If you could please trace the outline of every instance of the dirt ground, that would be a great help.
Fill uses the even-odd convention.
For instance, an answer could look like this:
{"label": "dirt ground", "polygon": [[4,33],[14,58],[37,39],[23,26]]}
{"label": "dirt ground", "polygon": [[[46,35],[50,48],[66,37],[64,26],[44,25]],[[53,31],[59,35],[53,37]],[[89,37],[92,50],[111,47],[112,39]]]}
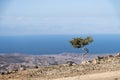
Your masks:
{"label": "dirt ground", "polygon": [[106,72],[100,73],[90,74],[78,76],[72,77],[63,78],[53,79],[54,80],[120,80],[120,71],[112,71],[110,72]]}

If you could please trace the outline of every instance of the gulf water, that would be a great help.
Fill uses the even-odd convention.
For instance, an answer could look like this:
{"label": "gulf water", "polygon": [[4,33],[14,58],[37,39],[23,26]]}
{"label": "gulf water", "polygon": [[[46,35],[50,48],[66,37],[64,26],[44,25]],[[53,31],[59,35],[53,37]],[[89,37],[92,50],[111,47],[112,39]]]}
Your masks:
{"label": "gulf water", "polygon": [[[79,37],[83,37],[83,38],[87,36],[90,36],[88,35],[39,35],[35,36],[0,36],[0,53],[20,53],[37,55],[46,54],[55,54],[67,52],[72,53],[79,53],[83,52],[82,50],[73,48],[71,44],[69,42],[72,38]],[[120,35],[118,34],[113,34],[115,35],[111,34],[107,35],[103,34],[99,35],[101,34],[96,35],[94,34],[95,35],[90,35],[93,39],[94,40],[93,43],[89,44],[90,45],[86,46],[89,50],[89,53],[98,54],[111,53],[115,53],[120,52]]]}

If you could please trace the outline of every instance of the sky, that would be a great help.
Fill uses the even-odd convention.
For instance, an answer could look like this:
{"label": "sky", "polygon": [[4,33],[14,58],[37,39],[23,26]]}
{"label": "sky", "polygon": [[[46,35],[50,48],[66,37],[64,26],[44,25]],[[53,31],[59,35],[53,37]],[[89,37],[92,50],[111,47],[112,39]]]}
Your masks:
{"label": "sky", "polygon": [[61,34],[106,34],[120,34],[120,9],[119,11],[120,5],[119,6],[120,0],[0,0],[0,36],[13,35],[41,35],[54,34],[52,35]]}

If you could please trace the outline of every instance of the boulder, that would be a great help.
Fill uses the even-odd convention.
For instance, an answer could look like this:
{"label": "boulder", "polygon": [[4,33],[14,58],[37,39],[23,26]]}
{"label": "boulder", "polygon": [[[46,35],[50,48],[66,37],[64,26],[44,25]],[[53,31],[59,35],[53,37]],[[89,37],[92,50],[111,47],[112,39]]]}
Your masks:
{"label": "boulder", "polygon": [[91,62],[94,64],[100,64],[100,61],[97,59],[95,59]]}
{"label": "boulder", "polygon": [[120,53],[117,53],[115,57],[120,57]]}
{"label": "boulder", "polygon": [[76,63],[72,61],[67,61],[66,63],[70,66],[76,65]]}

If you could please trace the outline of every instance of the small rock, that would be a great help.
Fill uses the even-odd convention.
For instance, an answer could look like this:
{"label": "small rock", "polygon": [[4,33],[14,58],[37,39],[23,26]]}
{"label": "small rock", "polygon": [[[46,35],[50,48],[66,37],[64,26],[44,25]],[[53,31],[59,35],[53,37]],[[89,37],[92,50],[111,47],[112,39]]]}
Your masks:
{"label": "small rock", "polygon": [[120,57],[120,53],[116,53],[118,54],[114,57]]}

